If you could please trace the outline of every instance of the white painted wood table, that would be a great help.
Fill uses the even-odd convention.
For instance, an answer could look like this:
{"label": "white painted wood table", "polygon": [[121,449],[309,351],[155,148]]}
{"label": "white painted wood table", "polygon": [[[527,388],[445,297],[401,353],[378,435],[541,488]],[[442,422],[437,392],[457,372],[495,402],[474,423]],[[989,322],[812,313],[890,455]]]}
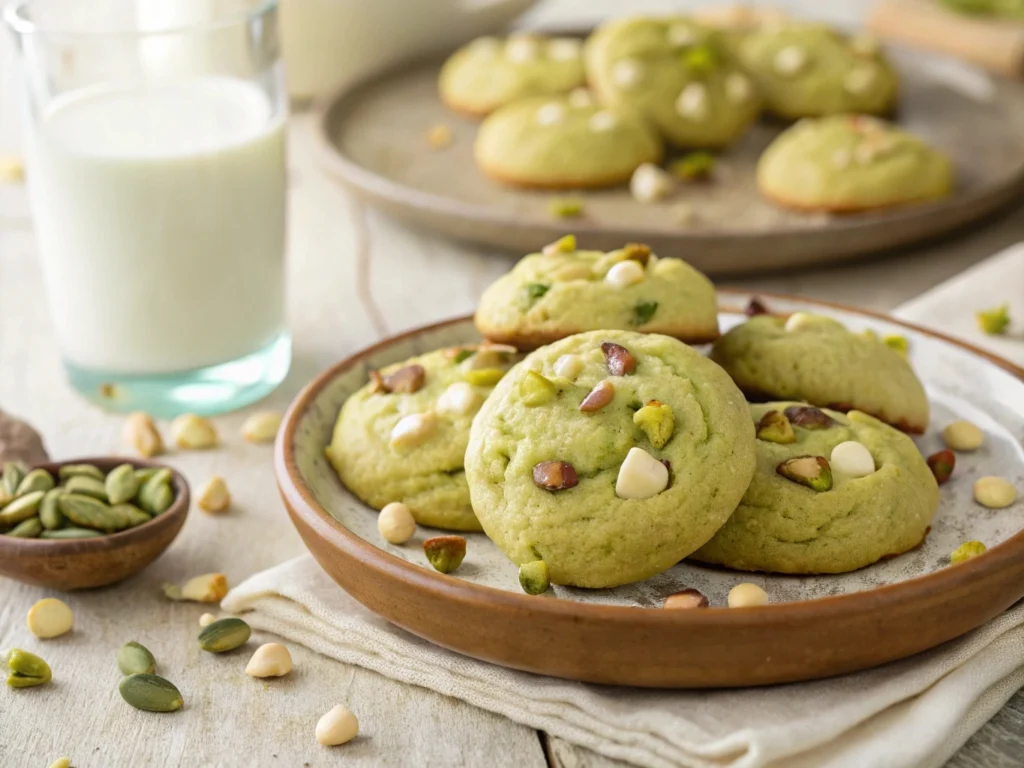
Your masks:
{"label": "white painted wood table", "polygon": [[[218,419],[225,448],[210,453],[175,453],[166,458],[196,485],[215,472],[226,477],[236,502],[230,514],[214,518],[194,509],[181,536],[164,556],[140,576],[112,588],[62,596],[76,612],[76,631],[58,640],[38,641],[25,628],[25,611],[48,591],[0,579],[0,647],[15,646],[40,652],[54,668],[53,684],[21,692],[0,688],[0,768],[36,768],[67,753],[78,768],[116,768],[140,766],[493,766],[591,768],[619,765],[460,702],[293,648],[296,668],[289,678],[264,683],[244,676],[245,653],[215,657],[200,651],[195,641],[202,606],[165,601],[160,584],[219,569],[234,583],[304,551],[276,495],[268,447],[246,445],[238,435],[243,413]],[[317,168],[311,115],[294,119],[291,148],[290,304],[296,354],[290,378],[268,404],[281,408],[316,372],[385,334],[471,310],[484,286],[509,266],[512,260],[411,231],[350,199]],[[121,418],[100,412],[75,396],[64,383],[50,326],[23,188],[0,186],[0,405],[36,423],[55,458],[120,452]],[[1016,211],[990,223],[984,230],[908,254],[819,271],[735,282],[886,310],[1008,244],[1024,239],[1024,212]],[[155,652],[161,671],[183,691],[187,707],[173,715],[135,712],[119,698],[114,653],[126,640],[138,640]],[[1024,696],[1019,695],[950,763],[957,768],[1024,765]],[[361,720],[361,737],[343,748],[328,751],[315,743],[312,730],[319,716],[338,701],[348,702]],[[0,152],[13,147],[9,93],[0,86]],[[0,76],[10,70],[0,48]],[[562,1],[554,11],[574,6]]]}

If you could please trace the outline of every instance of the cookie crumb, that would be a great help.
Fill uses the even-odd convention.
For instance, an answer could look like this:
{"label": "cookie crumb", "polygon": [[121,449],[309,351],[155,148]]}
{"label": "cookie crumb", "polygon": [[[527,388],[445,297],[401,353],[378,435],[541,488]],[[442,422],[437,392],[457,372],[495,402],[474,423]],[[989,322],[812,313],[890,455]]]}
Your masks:
{"label": "cookie crumb", "polygon": [[581,216],[584,211],[584,204],[583,200],[577,197],[561,197],[557,198],[552,198],[548,203],[548,212],[553,216],[557,218],[573,218]]}

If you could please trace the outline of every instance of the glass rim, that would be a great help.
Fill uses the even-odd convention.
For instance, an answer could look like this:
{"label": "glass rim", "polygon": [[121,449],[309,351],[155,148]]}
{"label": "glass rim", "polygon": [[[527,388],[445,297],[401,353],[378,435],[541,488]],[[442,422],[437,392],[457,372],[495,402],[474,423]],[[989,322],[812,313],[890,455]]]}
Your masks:
{"label": "glass rim", "polygon": [[5,3],[0,0],[0,17],[13,32],[21,37],[38,34],[54,37],[85,39],[121,38],[142,38],[196,34],[226,29],[248,23],[263,17],[276,10],[279,0],[254,0],[252,7],[226,12],[214,19],[196,23],[176,25],[152,30],[140,29],[79,30],[52,25],[41,25],[32,20],[26,13],[30,6],[41,0],[11,0]]}

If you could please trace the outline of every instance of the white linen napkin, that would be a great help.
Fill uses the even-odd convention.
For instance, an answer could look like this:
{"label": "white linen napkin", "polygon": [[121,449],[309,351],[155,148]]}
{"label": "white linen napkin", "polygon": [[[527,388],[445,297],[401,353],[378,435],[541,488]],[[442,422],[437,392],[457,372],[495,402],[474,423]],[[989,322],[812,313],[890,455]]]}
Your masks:
{"label": "white linen napkin", "polygon": [[[962,638],[915,657],[872,670],[828,680],[758,689],[709,691],[657,691],[596,686],[518,672],[458,655],[413,636],[371,613],[342,591],[307,554],[252,577],[228,594],[221,607],[232,613],[250,612],[246,619],[253,627],[282,636],[342,662],[362,666],[402,682],[422,686],[494,712],[610,757],[653,768],[688,765],[697,768],[927,768],[942,766],[1024,683],[1024,602]],[[992,339],[972,330],[974,310],[1009,301],[1018,334],[1024,314],[1024,247],[1017,245],[898,309],[897,316],[922,324],[934,325],[1024,363],[1022,340]]]}

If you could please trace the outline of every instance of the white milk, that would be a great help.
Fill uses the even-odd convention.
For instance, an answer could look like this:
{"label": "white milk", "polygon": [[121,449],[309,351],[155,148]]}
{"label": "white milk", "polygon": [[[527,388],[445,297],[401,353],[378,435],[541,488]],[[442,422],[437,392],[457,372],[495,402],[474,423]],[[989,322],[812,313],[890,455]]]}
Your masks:
{"label": "white milk", "polygon": [[36,226],[58,340],[66,359],[79,366],[105,372],[146,374],[177,372],[229,361],[264,348],[284,330],[285,145],[283,120],[256,86],[225,78],[207,77],[131,88],[89,88],[54,101],[30,142],[29,183]]}

